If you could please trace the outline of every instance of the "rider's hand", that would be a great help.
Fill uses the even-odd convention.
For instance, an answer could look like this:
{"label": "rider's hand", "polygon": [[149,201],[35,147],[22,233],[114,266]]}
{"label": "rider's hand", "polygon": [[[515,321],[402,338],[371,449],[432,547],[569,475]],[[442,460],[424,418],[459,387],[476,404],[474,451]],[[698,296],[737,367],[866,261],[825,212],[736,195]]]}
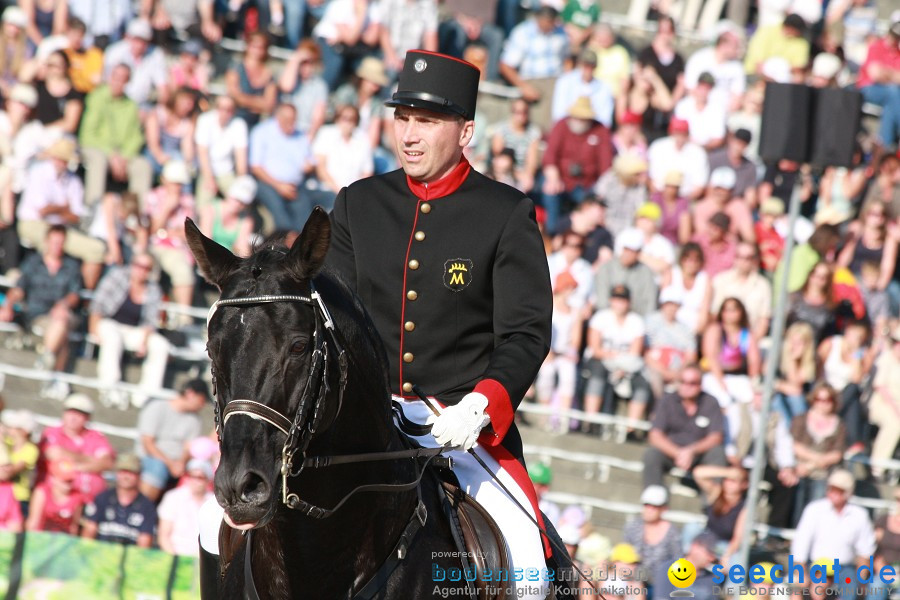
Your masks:
{"label": "rider's hand", "polygon": [[432,425],[432,434],[437,442],[442,445],[461,449],[467,451],[473,447],[481,430],[490,422],[490,417],[484,412],[488,404],[487,397],[480,393],[475,392],[467,394],[457,405],[446,407],[439,416],[430,415],[426,423]]}

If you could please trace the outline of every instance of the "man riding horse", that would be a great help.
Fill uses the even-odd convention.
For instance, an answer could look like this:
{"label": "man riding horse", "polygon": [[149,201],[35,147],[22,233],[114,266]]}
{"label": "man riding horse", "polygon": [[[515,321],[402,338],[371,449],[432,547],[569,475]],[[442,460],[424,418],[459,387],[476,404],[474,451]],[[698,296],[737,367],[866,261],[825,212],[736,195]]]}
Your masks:
{"label": "man riding horse", "polygon": [[[399,81],[398,90],[386,104],[395,108],[394,131],[402,169],[356,182],[340,191],[332,214],[332,242],[326,263],[343,276],[363,301],[385,345],[390,365],[390,380],[395,402],[410,422],[433,423],[431,433],[414,437],[424,447],[448,446],[461,487],[486,508],[506,537],[512,570],[543,569],[551,549],[530,520],[467,451],[472,447],[524,507],[543,525],[534,490],[525,470],[521,439],[514,422],[514,413],[549,350],[551,323],[551,289],[547,263],[532,201],[520,192],[474,171],[462,153],[473,137],[479,70],[471,64],[448,56],[424,51],[409,51]],[[544,598],[550,589],[548,581],[519,581],[524,598]],[[443,405],[440,416],[434,417],[414,391],[420,389]]]}

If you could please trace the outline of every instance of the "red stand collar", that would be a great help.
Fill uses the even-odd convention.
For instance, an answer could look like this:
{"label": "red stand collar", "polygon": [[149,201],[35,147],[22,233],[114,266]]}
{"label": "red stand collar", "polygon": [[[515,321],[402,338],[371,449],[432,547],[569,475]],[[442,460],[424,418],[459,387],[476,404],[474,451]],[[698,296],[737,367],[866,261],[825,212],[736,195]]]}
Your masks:
{"label": "red stand collar", "polygon": [[456,167],[447,175],[439,180],[428,184],[412,179],[407,174],[406,178],[408,186],[412,193],[421,200],[434,200],[448,195],[456,191],[467,177],[471,169],[471,165],[464,156],[461,156],[460,161]]}

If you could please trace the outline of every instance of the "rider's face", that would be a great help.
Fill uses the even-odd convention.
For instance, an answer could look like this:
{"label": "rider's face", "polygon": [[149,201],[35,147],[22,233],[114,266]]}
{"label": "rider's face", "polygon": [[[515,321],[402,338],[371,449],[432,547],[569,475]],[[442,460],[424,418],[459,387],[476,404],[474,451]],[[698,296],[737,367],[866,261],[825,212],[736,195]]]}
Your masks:
{"label": "rider's face", "polygon": [[474,130],[474,122],[464,120],[460,117],[418,108],[397,107],[395,112],[394,127],[398,155],[403,168],[407,175],[416,180],[427,183],[439,180],[455,168],[458,163],[463,149],[470,141]]}

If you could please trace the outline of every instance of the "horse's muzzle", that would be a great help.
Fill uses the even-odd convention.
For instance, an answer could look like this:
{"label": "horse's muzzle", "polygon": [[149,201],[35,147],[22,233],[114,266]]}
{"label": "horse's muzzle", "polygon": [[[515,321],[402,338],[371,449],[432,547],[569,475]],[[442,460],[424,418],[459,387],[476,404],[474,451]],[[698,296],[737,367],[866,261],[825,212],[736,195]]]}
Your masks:
{"label": "horse's muzzle", "polygon": [[216,496],[230,518],[235,524],[252,523],[257,522],[264,518],[271,510],[273,501],[273,487],[266,477],[262,474],[253,470],[242,470],[238,472],[230,472],[221,468],[216,472],[215,485]]}

